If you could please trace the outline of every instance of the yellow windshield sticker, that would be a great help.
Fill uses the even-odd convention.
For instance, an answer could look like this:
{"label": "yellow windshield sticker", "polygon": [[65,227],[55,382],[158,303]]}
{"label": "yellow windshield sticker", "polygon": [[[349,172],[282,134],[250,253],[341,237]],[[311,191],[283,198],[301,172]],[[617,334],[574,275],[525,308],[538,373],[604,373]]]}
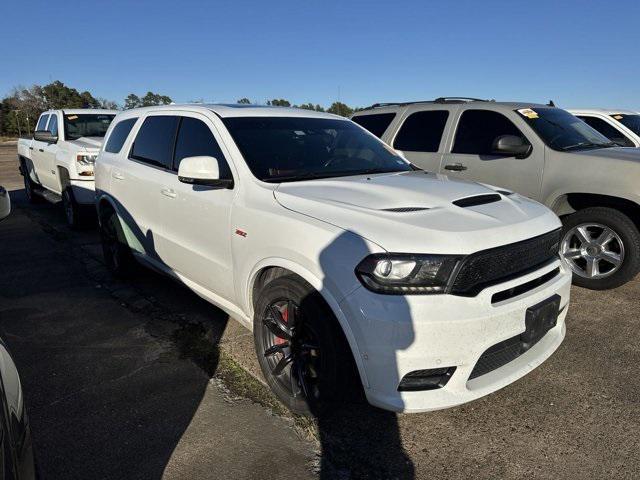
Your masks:
{"label": "yellow windshield sticker", "polygon": [[76,115],[68,115],[67,118],[69,120],[74,120],[78,118],[78,116]]}
{"label": "yellow windshield sticker", "polygon": [[535,119],[539,118],[538,114],[533,110],[529,108],[524,108],[526,109],[521,109],[517,110],[521,115],[527,118],[531,119]]}
{"label": "yellow windshield sticker", "polygon": [[613,118],[617,120],[619,120],[623,119],[623,116],[621,115],[614,115]]}

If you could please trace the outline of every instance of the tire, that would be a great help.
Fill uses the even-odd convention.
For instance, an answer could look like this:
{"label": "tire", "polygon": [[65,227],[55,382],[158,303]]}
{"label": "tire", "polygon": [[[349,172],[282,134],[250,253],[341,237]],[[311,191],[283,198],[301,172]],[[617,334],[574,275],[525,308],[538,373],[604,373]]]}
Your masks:
{"label": "tire", "polygon": [[129,247],[126,243],[126,240],[118,217],[115,211],[110,208],[101,214],[100,228],[100,232],[103,254],[106,266],[113,275],[120,277],[126,277],[131,274],[136,263]]}
{"label": "tire", "polygon": [[564,217],[561,245],[561,254],[573,272],[573,283],[584,288],[599,290],[615,288],[629,282],[640,270],[640,234],[634,222],[626,215],[615,209],[604,207],[590,207]]}
{"label": "tire", "polygon": [[62,201],[67,224],[71,229],[78,230],[86,226],[88,222],[87,214],[82,206],[78,204],[70,187],[66,187],[62,193]]}
{"label": "tire", "polygon": [[36,204],[41,203],[43,199],[35,192],[38,188],[37,184],[31,179],[29,172],[24,161],[21,164],[24,183],[25,190],[25,194],[27,199],[30,204]]}
{"label": "tire", "polygon": [[354,390],[362,391],[362,386],[350,348],[337,321],[321,295],[300,277],[291,274],[274,279],[263,288],[256,301],[254,319],[254,339],[257,358],[266,381],[279,400],[293,412],[302,415],[317,415],[332,405],[343,403],[353,396]]}

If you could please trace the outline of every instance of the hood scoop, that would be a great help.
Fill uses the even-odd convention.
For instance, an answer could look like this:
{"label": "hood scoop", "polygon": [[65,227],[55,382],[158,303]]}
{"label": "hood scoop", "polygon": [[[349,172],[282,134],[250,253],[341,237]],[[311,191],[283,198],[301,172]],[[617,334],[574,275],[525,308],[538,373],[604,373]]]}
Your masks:
{"label": "hood scoop", "polygon": [[395,213],[407,213],[420,211],[429,210],[429,208],[427,207],[399,207],[397,208],[390,208],[382,209],[382,211],[390,212]]}
{"label": "hood scoop", "polygon": [[501,200],[502,197],[498,194],[485,194],[483,195],[479,195],[468,197],[453,201],[452,203],[457,206],[463,208],[493,203]]}

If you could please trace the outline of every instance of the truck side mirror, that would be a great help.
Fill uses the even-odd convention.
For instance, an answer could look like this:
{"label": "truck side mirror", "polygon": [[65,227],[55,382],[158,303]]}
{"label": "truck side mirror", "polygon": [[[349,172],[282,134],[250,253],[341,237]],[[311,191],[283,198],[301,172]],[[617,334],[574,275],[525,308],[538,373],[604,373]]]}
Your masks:
{"label": "truck side mirror", "polygon": [[45,142],[50,144],[55,143],[59,140],[57,135],[53,135],[50,131],[44,130],[36,130],[34,133],[34,140]]}
{"label": "truck side mirror", "polygon": [[196,156],[192,157],[187,157],[182,159],[179,165],[178,174],[178,178],[180,182],[190,184],[211,186],[221,188],[233,188],[233,180],[220,178],[218,162],[216,158],[209,156]]}
{"label": "truck side mirror", "polygon": [[492,148],[493,153],[499,155],[515,156],[517,158],[526,158],[531,153],[532,147],[525,139],[519,136],[511,135],[503,135],[496,138],[493,143]]}

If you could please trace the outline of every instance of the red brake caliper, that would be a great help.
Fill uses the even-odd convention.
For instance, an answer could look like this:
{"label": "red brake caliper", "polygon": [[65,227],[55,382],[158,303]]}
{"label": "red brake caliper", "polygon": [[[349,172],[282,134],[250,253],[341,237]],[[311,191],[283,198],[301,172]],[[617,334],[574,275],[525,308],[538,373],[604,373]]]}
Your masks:
{"label": "red brake caliper", "polygon": [[[288,324],[288,309],[286,303],[284,307],[277,307],[280,312],[283,320],[285,324]],[[288,341],[284,339],[276,336],[275,340],[275,344],[277,345],[281,345],[287,342]]]}

